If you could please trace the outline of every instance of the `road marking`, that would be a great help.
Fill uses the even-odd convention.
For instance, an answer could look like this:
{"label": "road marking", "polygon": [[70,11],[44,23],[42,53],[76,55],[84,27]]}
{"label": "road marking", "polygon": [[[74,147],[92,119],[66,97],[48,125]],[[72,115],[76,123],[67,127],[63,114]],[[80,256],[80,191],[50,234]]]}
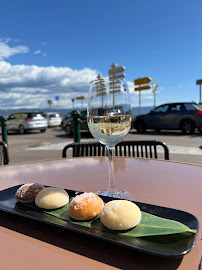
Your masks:
{"label": "road marking", "polygon": [[[167,145],[169,149],[170,154],[181,154],[186,155],[184,154],[191,155],[202,155],[202,149],[201,149],[198,147],[177,146],[174,145]],[[67,142],[69,143],[65,142],[54,144],[49,143],[51,142],[45,142],[40,145],[31,145],[25,150],[63,150],[63,149],[67,144],[72,143],[73,143],[73,141],[69,141]],[[159,146],[158,152],[161,153],[163,153],[163,149]],[[90,140],[82,140],[82,142],[85,142],[92,141],[92,139]]]}
{"label": "road marking", "polygon": [[179,146],[169,145],[168,148],[169,148],[169,152],[172,154],[181,154],[185,155],[183,154],[194,155],[202,155],[202,150],[198,147],[193,147]]}
{"label": "road marking", "polygon": [[28,150],[62,150],[67,144],[72,143],[74,142],[72,141],[68,141],[68,143],[66,142],[61,143],[53,144],[49,142],[45,142],[39,145],[31,145],[27,148],[25,149]]}

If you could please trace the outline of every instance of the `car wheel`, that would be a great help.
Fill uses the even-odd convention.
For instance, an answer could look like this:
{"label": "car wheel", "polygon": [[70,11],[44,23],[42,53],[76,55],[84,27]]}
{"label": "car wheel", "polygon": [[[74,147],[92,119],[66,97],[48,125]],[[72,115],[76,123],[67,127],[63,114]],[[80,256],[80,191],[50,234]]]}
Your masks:
{"label": "car wheel", "polygon": [[20,125],[18,130],[20,134],[24,134],[25,133],[25,129],[23,125]]}
{"label": "car wheel", "polygon": [[47,130],[45,129],[42,129],[40,130],[42,134],[43,133]]}
{"label": "car wheel", "polygon": [[70,126],[66,125],[65,127],[65,131],[67,135],[72,135],[72,132]]}
{"label": "car wheel", "polygon": [[195,125],[193,121],[189,119],[185,120],[183,120],[180,126],[182,128],[180,128],[183,134],[188,134],[186,135],[190,134],[193,134],[195,129]]}
{"label": "car wheel", "polygon": [[136,125],[135,123],[135,127],[137,131],[138,132],[142,132],[140,131],[145,132],[146,130],[145,123],[142,121],[137,121]]}

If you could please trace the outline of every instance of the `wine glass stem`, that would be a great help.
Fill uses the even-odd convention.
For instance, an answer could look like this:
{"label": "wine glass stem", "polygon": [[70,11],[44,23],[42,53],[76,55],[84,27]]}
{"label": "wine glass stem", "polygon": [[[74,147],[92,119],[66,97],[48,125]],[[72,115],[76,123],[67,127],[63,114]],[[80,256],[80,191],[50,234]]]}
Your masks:
{"label": "wine glass stem", "polygon": [[115,186],[114,171],[113,157],[114,153],[114,147],[112,146],[107,146],[108,161],[109,173],[109,182],[108,193],[111,194],[116,194]]}

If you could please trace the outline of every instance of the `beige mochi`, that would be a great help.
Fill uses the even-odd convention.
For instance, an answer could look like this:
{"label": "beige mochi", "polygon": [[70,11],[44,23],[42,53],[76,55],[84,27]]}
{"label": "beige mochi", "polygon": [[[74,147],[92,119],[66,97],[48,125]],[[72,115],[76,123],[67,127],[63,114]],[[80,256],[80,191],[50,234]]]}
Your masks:
{"label": "beige mochi", "polygon": [[67,192],[63,189],[51,187],[46,187],[48,188],[45,188],[39,192],[35,199],[35,204],[39,207],[45,209],[56,209],[62,207],[68,203],[69,203],[69,196]]}
{"label": "beige mochi", "polygon": [[112,230],[127,230],[132,228],[139,224],[141,220],[141,212],[138,206],[132,202],[124,200],[114,200],[109,202],[104,206],[104,207],[100,215],[101,222],[109,229]]}

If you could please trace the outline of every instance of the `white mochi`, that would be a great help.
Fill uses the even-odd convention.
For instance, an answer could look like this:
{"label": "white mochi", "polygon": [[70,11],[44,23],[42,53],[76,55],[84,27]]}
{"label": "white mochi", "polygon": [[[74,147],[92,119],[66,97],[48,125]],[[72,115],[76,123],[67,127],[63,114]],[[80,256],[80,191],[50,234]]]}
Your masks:
{"label": "white mochi", "polygon": [[56,209],[62,207],[68,203],[69,203],[69,196],[67,192],[63,189],[58,188],[48,187],[49,188],[45,188],[39,192],[35,199],[35,204],[39,207],[45,209]]}
{"label": "white mochi", "polygon": [[109,229],[112,230],[127,230],[132,228],[139,224],[141,220],[141,212],[138,206],[132,202],[131,201],[121,200],[115,200],[108,202],[104,207],[100,215],[101,222]]}

